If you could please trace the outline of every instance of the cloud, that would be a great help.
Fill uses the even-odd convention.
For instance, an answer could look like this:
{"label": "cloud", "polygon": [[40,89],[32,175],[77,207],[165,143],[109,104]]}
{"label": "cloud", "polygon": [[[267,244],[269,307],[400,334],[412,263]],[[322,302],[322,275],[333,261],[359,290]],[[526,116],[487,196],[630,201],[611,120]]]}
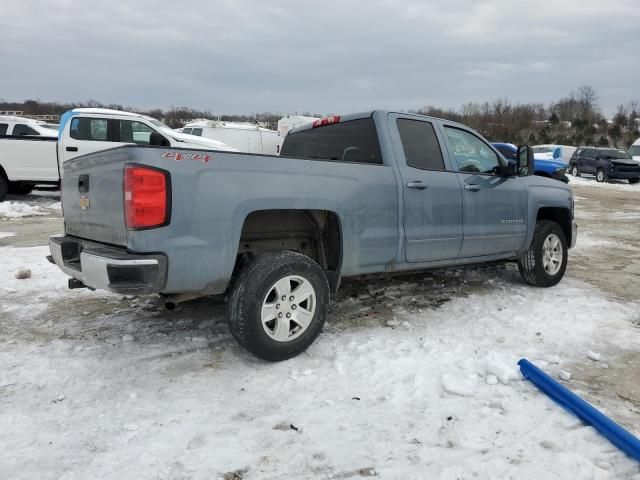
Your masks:
{"label": "cloud", "polygon": [[555,100],[585,82],[596,87],[605,111],[611,113],[617,104],[640,97],[638,86],[640,39],[640,5],[636,0],[584,1],[459,0],[437,1],[389,0],[325,0],[321,2],[236,0],[179,2],[162,0],[110,1],[61,0],[45,7],[38,0],[23,0],[4,5],[0,23],[4,41],[0,45],[0,97],[13,100],[32,98],[67,101],[93,99],[142,107],[181,105],[206,108],[218,113],[293,112],[343,113],[374,108],[418,108],[427,104],[455,108],[466,102],[508,97],[515,102]]}

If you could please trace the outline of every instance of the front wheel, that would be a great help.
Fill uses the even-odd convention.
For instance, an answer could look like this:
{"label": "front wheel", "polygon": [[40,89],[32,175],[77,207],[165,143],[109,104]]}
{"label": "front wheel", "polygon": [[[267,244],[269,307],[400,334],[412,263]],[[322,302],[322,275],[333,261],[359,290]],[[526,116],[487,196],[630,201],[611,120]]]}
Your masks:
{"label": "front wheel", "polygon": [[567,242],[562,228],[555,222],[543,220],[537,221],[533,239],[529,248],[521,257],[518,262],[519,271],[524,280],[532,286],[549,287],[556,285],[563,277],[566,269],[568,254]]}
{"label": "front wheel", "polygon": [[606,176],[605,171],[601,168],[599,168],[596,173],[596,181],[600,183],[601,183],[605,182],[606,178]]}
{"label": "front wheel", "polygon": [[260,358],[271,361],[280,361],[298,355],[309,347],[321,331],[325,321],[329,299],[329,286],[324,272],[314,260],[302,254],[290,251],[261,254],[242,270],[235,283],[228,302],[228,322],[232,334],[239,344]]}

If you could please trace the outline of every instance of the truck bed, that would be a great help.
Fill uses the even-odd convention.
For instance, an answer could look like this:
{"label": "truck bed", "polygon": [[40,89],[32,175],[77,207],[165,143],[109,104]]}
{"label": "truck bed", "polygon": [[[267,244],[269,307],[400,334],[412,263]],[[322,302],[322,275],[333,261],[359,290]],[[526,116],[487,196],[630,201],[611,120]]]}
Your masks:
{"label": "truck bed", "polygon": [[[342,276],[355,275],[375,271],[377,266],[394,260],[398,246],[398,193],[395,175],[391,166],[333,161],[323,161],[218,151],[207,152],[160,147],[125,146],[84,156],[64,163],[62,202],[65,220],[65,233],[81,239],[117,247],[132,254],[162,254],[169,258],[167,281],[162,290],[166,293],[192,291],[223,292],[226,288],[236,260],[242,228],[248,215],[255,211],[289,209],[331,211],[339,216],[343,230]],[[138,230],[127,229],[124,222],[123,201],[123,173],[125,164],[149,166],[167,172],[170,180],[170,219],[167,225],[157,228]]]}

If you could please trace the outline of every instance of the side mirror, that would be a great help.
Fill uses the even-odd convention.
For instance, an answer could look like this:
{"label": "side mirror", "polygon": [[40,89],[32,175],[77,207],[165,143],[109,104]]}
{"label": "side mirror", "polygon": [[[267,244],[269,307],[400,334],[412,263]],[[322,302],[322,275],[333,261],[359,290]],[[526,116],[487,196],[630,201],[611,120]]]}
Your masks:
{"label": "side mirror", "polygon": [[507,166],[503,168],[503,175],[507,177],[510,177],[517,176],[518,172],[518,162],[514,160],[508,160],[508,162]]}
{"label": "side mirror", "polygon": [[521,176],[533,175],[535,167],[534,162],[534,158],[533,149],[527,145],[523,145],[518,147],[517,153],[518,157],[517,163],[518,169],[518,175]]}
{"label": "side mirror", "polygon": [[159,133],[154,131],[150,134],[149,143],[150,146],[170,146],[170,142],[162,135]]}

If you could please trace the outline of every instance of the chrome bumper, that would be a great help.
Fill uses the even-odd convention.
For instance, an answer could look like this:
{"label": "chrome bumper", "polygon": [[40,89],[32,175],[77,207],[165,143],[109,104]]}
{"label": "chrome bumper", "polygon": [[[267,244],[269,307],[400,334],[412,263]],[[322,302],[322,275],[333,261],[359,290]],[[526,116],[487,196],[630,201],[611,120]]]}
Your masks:
{"label": "chrome bumper", "polygon": [[110,247],[69,236],[61,235],[49,237],[49,246],[53,262],[66,274],[92,289],[101,289],[123,294],[143,294],[159,292],[165,284],[167,260],[163,255],[138,255],[128,253],[124,248]]}

